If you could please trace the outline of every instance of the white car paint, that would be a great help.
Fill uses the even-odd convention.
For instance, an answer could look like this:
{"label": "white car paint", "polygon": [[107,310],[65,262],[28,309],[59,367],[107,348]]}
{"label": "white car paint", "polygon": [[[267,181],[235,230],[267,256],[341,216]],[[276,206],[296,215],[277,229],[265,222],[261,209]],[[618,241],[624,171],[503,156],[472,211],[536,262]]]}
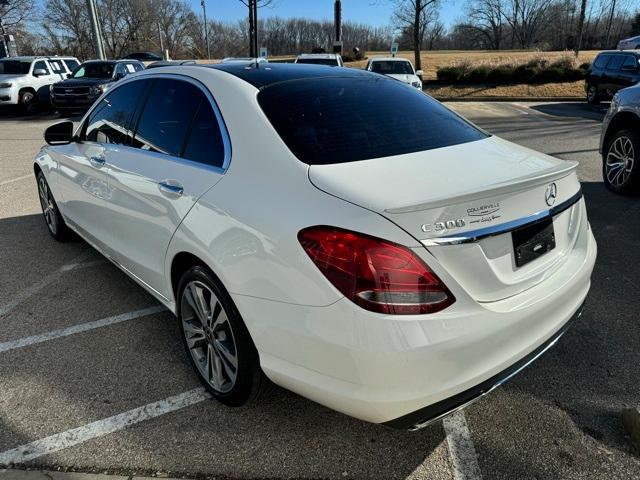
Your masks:
{"label": "white car paint", "polygon": [[341,55],[333,53],[319,53],[317,54],[301,54],[296,58],[295,63],[306,64],[321,64],[331,66],[344,67],[343,61]]}
{"label": "white car paint", "polygon": [[[175,75],[201,83],[214,96],[228,133],[230,160],[223,169],[202,168],[171,157],[126,146],[75,143],[43,149],[36,157],[67,223],[173,311],[177,311],[171,279],[172,261],[183,251],[197,256],[220,278],[241,313],[259,353],[261,368],[273,382],[336,410],[370,422],[388,422],[449,398],[488,380],[553,339],[585,301],[596,256],[596,244],[588,222],[574,163],[559,160],[492,137],[469,143],[411,154],[342,164],[307,166],[286,147],[257,103],[257,87],[223,71],[199,66],[180,66],[140,72],[119,83],[113,90],[142,78]],[[455,296],[456,302],[438,313],[406,315],[374,313],[356,305],[331,284],[306,254],[296,236],[300,230],[313,225],[328,225],[368,234],[407,247],[426,263]],[[499,233],[502,227],[548,210],[546,191],[552,182],[557,185],[557,206],[574,197],[576,201],[553,217],[557,248],[523,268],[515,268],[511,233]],[[169,177],[184,184],[184,196],[173,198],[158,192],[158,182]],[[464,227],[439,232],[422,227],[458,217],[467,220]],[[473,217],[468,213],[499,203],[499,218]],[[475,241],[472,235],[488,223],[498,231]],[[91,166],[90,156],[105,155],[104,167]]]}
{"label": "white car paint", "polygon": [[[73,57],[9,57],[1,60],[0,61],[19,61],[30,62],[29,71],[23,74],[0,74],[0,105],[18,105],[20,98],[20,93],[24,90],[29,90],[35,92],[41,101],[48,101],[49,95],[49,86],[60,81],[64,80],[71,71],[66,65],[64,60],[72,60],[79,63],[77,59]],[[34,71],[41,65],[45,66],[46,75],[35,76]]]}
{"label": "white car paint", "polygon": [[374,71],[376,62],[396,62],[405,64],[411,73],[401,74],[385,74],[388,76],[395,79],[420,89],[421,91],[423,87],[422,80],[422,71],[416,72],[412,63],[407,59],[400,57],[372,57],[367,64],[366,70],[370,71]]}
{"label": "white car paint", "polygon": [[640,49],[640,36],[637,36],[629,38],[621,40],[620,40],[617,46],[618,51],[619,50],[634,49]]}

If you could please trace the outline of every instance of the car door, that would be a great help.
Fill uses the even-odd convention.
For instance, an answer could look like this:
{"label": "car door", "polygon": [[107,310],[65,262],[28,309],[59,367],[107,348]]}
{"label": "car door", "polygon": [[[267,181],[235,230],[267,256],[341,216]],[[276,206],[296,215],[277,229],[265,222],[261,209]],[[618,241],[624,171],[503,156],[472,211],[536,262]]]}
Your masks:
{"label": "car door", "polygon": [[113,90],[91,109],[79,131],[77,140],[66,146],[55,150],[55,158],[58,163],[58,176],[57,191],[59,207],[65,217],[85,238],[103,251],[106,255],[112,255],[107,240],[110,227],[106,204],[111,195],[107,180],[107,160],[121,151],[130,141],[132,136],[130,123],[139,100],[149,84],[141,81],[135,81]]}
{"label": "car door", "polygon": [[621,54],[614,54],[608,63],[606,68],[605,75],[605,89],[609,91],[612,95],[614,93],[622,87],[622,82],[620,77],[621,71],[621,67],[625,59],[625,55]]}
{"label": "car door", "polygon": [[629,86],[635,85],[640,79],[639,77],[640,65],[638,61],[638,57],[632,54],[628,54],[623,57],[625,57],[621,67],[619,78],[620,78],[620,88],[625,88]]}
{"label": "car door", "polygon": [[[48,101],[49,95],[49,85],[53,84],[58,76],[53,74],[51,68],[45,60],[39,60],[33,63],[32,74],[34,78],[33,85],[38,97],[42,101]],[[36,71],[43,71],[46,73],[42,74],[36,75]]]}
{"label": "car door", "polygon": [[161,76],[155,80],[137,120],[137,126],[132,146],[109,158],[108,163],[110,244],[120,265],[165,298],[169,296],[164,278],[165,255],[170,241],[180,223],[201,195],[211,188],[221,179],[229,159],[230,151],[228,136],[219,112],[211,94],[200,83],[181,76]]}

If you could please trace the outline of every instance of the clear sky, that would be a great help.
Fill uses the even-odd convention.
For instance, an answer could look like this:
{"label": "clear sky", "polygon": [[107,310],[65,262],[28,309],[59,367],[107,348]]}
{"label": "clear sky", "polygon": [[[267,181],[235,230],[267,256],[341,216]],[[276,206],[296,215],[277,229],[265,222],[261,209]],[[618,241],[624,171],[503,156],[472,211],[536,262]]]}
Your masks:
{"label": "clear sky", "polygon": [[[275,0],[273,7],[262,8],[259,13],[260,17],[276,16],[287,17],[304,17],[316,19],[333,18],[333,0]],[[394,5],[392,0],[342,0],[343,10],[343,19],[376,25],[389,25]],[[224,21],[233,21],[243,18],[247,15],[246,8],[239,0],[205,0],[208,18]],[[440,10],[441,20],[449,27],[460,15],[464,0],[444,0]],[[200,10],[200,0],[186,0],[191,3],[196,11]]]}

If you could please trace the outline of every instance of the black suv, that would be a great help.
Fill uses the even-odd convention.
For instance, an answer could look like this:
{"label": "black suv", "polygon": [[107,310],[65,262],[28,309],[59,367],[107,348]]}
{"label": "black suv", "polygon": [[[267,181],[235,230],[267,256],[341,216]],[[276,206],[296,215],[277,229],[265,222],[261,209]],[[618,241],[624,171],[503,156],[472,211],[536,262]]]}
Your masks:
{"label": "black suv", "polygon": [[588,104],[596,104],[603,99],[610,99],[619,90],[626,87],[634,85],[640,81],[640,52],[632,51],[606,51],[599,54],[591,65],[587,74],[585,85],[587,100]]}
{"label": "black suv", "polygon": [[52,106],[63,115],[79,110],[87,110],[99,96],[110,87],[112,83],[117,81],[132,73],[143,70],[144,66],[141,62],[134,60],[93,60],[82,63],[70,74],[68,79],[54,84],[50,87],[50,97]]}

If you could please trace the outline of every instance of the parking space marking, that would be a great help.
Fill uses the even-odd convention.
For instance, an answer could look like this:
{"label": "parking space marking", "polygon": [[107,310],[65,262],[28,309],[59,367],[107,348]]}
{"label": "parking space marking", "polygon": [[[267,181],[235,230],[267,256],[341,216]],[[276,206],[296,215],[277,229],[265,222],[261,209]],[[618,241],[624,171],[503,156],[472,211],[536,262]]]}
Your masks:
{"label": "parking space marking", "polygon": [[33,178],[34,176],[33,174],[30,174],[7,180],[0,182],[0,186],[2,186],[16,182],[30,178]]}
{"label": "parking space marking", "polygon": [[0,343],[0,353],[44,342],[55,339],[72,335],[107,326],[139,318],[164,311],[167,309],[161,305],[147,308],[105,318],[102,319],[48,332],[11,341]]}
{"label": "parking space marking", "polygon": [[201,387],[155,402],[76,428],[25,444],[16,448],[0,453],[0,465],[18,464],[80,444],[90,440],[110,434],[146,420],[150,419],[194,405],[210,398],[210,395]]}
{"label": "parking space marking", "polygon": [[0,317],[1,317],[7,314],[20,304],[32,296],[58,279],[68,271],[84,268],[88,268],[103,262],[103,260],[90,262],[82,263],[90,254],[90,252],[85,252],[74,259],[69,263],[64,265],[54,272],[43,277],[40,281],[21,291],[14,295],[13,300],[6,304],[0,307]]}
{"label": "parking space marking", "polygon": [[463,411],[459,411],[443,419],[443,425],[446,435],[447,442],[451,459],[453,475],[456,480],[481,480],[482,476],[478,462],[477,454],[466,421]]}

